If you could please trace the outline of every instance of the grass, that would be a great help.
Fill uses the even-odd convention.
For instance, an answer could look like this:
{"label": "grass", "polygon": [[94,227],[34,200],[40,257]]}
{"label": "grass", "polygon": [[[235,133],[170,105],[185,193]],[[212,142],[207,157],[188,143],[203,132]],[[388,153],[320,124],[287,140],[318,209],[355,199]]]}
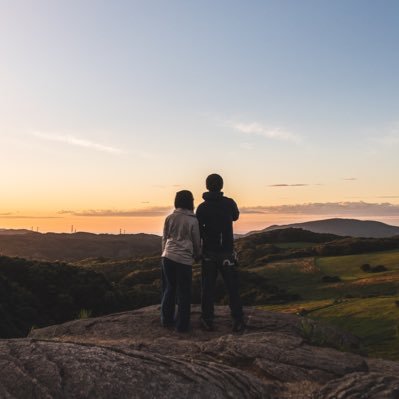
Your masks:
{"label": "grass", "polygon": [[308,313],[317,309],[326,308],[324,307],[330,306],[334,304],[333,300],[328,299],[326,300],[304,301],[300,301],[288,304],[268,305],[261,307],[266,310],[276,311],[284,313],[290,313],[299,314],[305,311]]}
{"label": "grass", "polygon": [[361,265],[367,263],[373,266],[383,264],[393,273],[399,273],[399,253],[398,249],[393,251],[390,251],[365,254],[334,257],[325,257],[316,259],[316,264],[321,270],[327,274],[331,274],[335,273],[340,275],[343,279],[351,280],[370,276],[370,273],[365,273],[360,269]]}
{"label": "grass", "polygon": [[[358,297],[388,295],[395,295],[399,290],[399,250],[367,254],[335,257],[292,259],[273,262],[251,269],[264,277],[268,278],[272,283],[292,293],[297,293],[305,300],[322,300],[342,298],[350,296]],[[360,268],[363,263],[368,263],[373,266],[382,264],[387,267],[388,271],[380,273],[366,273]],[[342,281],[337,283],[322,283],[321,280],[324,275],[339,276]]]}
{"label": "grass", "polygon": [[81,309],[78,314],[78,319],[86,319],[91,317],[92,313],[92,311],[88,309]]}
{"label": "grass", "polygon": [[[282,305],[263,306],[264,309],[300,314],[304,314],[308,317],[335,325],[360,337],[370,356],[399,360],[399,307],[395,303],[399,298],[399,250],[348,256],[311,258],[288,260],[270,263],[253,270],[270,279],[270,282],[292,293],[297,293],[301,295],[302,300]],[[370,266],[383,265],[387,267],[389,271],[378,273],[367,273],[362,271],[360,267],[367,262]],[[333,283],[322,283],[321,279],[324,275],[339,276],[343,282]]]}
{"label": "grass", "polygon": [[350,300],[312,312],[307,316],[315,319],[324,321],[338,326],[360,337],[368,351],[370,356],[399,360],[399,339],[396,333],[396,329],[399,318],[399,308],[394,304],[399,297],[396,297],[387,297],[356,299]]}
{"label": "grass", "polygon": [[[335,295],[331,293],[316,294],[316,291],[320,289],[321,285],[321,280],[324,274],[317,267],[313,258],[305,258],[301,259],[296,259],[273,262],[268,264],[251,270],[256,272],[262,276],[269,279],[272,284],[274,284],[288,292],[299,294],[303,299],[310,300],[329,299]],[[321,288],[324,288],[328,285],[324,284]]]}
{"label": "grass", "polygon": [[318,301],[302,302],[298,304],[266,306],[262,309],[294,313],[298,313],[298,309],[307,309],[306,317],[332,324],[337,326],[361,338],[364,345],[368,352],[369,356],[395,360],[399,360],[399,338],[398,334],[399,312],[399,308],[395,303],[399,296],[392,296],[388,297],[363,298],[355,299],[349,299],[336,303],[332,301]]}

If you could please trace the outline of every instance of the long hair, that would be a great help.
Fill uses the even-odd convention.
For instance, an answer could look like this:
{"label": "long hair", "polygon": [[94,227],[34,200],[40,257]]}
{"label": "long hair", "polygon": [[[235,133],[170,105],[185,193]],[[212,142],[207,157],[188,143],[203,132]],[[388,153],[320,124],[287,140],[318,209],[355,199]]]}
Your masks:
{"label": "long hair", "polygon": [[194,199],[193,195],[190,191],[186,190],[182,190],[178,192],[177,191],[175,198],[174,205],[176,209],[180,208],[192,211],[194,210]]}

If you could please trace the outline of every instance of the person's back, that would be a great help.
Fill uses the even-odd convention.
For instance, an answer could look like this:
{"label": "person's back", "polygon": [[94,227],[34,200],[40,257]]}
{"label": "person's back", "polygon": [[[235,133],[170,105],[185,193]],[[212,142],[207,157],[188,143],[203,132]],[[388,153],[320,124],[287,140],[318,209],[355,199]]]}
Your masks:
{"label": "person's back", "polygon": [[193,259],[198,258],[200,252],[199,239],[196,235],[198,228],[198,223],[194,213],[190,210],[179,208],[166,218],[164,226],[164,232],[162,240],[162,256],[183,264],[192,265]]}
{"label": "person's back", "polygon": [[239,214],[238,208],[235,202],[230,198],[224,196],[222,192],[214,192],[210,191],[203,194],[204,202],[199,205],[196,213],[200,226],[201,234],[203,241],[203,252],[231,253],[234,249],[233,222],[238,220]]}
{"label": "person's back", "polygon": [[[175,209],[173,213],[167,217],[165,221],[162,239],[162,279],[163,285],[161,309],[161,322],[164,327],[176,326],[177,331],[182,332],[188,331],[190,326],[191,293],[192,277],[192,265],[195,259],[199,257],[200,253],[200,234],[198,221],[193,212],[194,208],[194,199],[192,193],[187,190],[183,190],[176,193],[175,202]],[[178,308],[177,314],[175,317],[175,308],[177,298]]]}
{"label": "person's back", "polygon": [[214,294],[216,281],[219,271],[223,278],[229,297],[229,303],[233,320],[233,331],[240,331],[244,328],[243,313],[242,306],[238,290],[238,277],[236,267],[236,259],[234,251],[233,221],[237,220],[239,216],[239,211],[237,205],[231,198],[225,197],[221,191],[223,187],[223,181],[222,177],[216,174],[211,174],[206,180],[206,186],[209,191],[203,194],[204,202],[199,205],[196,212],[199,224],[202,241],[203,258],[202,267],[201,305],[202,309],[201,323],[206,330],[213,330],[214,308]]}

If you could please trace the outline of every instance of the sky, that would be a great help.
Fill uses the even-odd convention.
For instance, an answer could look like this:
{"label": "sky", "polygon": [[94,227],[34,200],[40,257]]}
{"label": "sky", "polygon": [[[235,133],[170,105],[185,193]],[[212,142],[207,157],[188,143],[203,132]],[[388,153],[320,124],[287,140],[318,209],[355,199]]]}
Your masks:
{"label": "sky", "polygon": [[271,225],[335,217],[379,220],[399,226],[399,188],[397,183],[399,139],[399,51],[399,1],[323,0],[204,1],[0,0],[0,163],[1,171],[0,228],[27,228],[42,231],[68,232],[72,230],[116,233],[120,231],[161,233],[165,215],[171,212],[176,191],[187,189],[193,192],[196,205],[200,203],[207,174],[220,173],[225,181],[224,194],[237,200],[242,216],[234,228],[239,233]]}

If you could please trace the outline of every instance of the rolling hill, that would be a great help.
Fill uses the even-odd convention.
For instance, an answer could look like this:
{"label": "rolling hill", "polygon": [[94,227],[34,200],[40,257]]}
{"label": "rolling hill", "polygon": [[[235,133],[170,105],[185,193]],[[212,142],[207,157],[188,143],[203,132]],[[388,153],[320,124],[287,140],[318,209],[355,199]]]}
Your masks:
{"label": "rolling hill", "polygon": [[[245,305],[298,314],[340,326],[362,338],[365,349],[370,355],[399,360],[398,322],[399,316],[399,236],[380,238],[348,237],[325,233],[321,234],[297,228],[281,228],[247,236],[235,241],[239,259],[241,299]],[[50,234],[31,233],[0,237],[0,249],[8,239],[14,242],[13,250],[20,256],[24,254],[59,259],[68,257],[74,261],[69,265],[59,262],[40,262],[0,256],[0,331],[3,336],[22,336],[33,326],[42,326],[76,318],[82,309],[94,315],[159,304],[161,288],[160,259],[160,237],[147,235],[121,236],[85,234]],[[199,303],[201,274],[200,265],[193,266],[192,303]],[[216,285],[215,304],[227,304],[229,299],[222,283],[219,279]],[[324,342],[325,337],[316,336],[315,341]],[[124,256],[129,250],[129,244],[131,252],[139,255]]]}
{"label": "rolling hill", "polygon": [[324,233],[333,234],[341,236],[364,237],[380,238],[385,237],[391,237],[399,234],[399,226],[394,226],[376,221],[366,221],[354,219],[333,218],[331,219],[319,220],[293,224],[285,225],[273,225],[259,231],[252,231],[246,234],[246,236],[257,233],[270,231],[279,229],[294,228],[302,228],[302,229],[317,233]]}

